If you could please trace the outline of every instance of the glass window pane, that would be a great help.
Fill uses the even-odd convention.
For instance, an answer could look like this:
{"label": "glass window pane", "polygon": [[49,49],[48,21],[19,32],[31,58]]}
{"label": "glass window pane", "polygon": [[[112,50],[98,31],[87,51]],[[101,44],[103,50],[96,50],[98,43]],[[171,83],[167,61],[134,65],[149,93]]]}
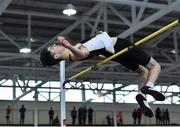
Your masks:
{"label": "glass window pane", "polygon": [[47,92],[39,92],[38,96],[38,100],[41,101],[47,101],[49,98],[49,93]]}
{"label": "glass window pane", "polygon": [[180,98],[176,96],[175,96],[171,99],[173,99],[173,103],[175,103],[179,102]]}
{"label": "glass window pane", "polygon": [[97,88],[97,83],[92,83],[90,84],[94,87],[92,88]]}
{"label": "glass window pane", "polygon": [[175,85],[173,85],[168,88],[168,92],[179,92],[179,87]]}
{"label": "glass window pane", "polygon": [[85,93],[86,100],[90,100],[98,98],[97,94],[93,93],[93,91],[91,90],[86,90]]}
{"label": "glass window pane", "polygon": [[138,93],[139,92],[131,92],[125,95],[127,96],[124,96],[123,101],[125,103],[137,103],[136,99],[135,98]]}
{"label": "glass window pane", "polygon": [[104,102],[107,103],[113,103],[113,96],[111,94],[107,94],[109,95],[104,96]]}
{"label": "glass window pane", "polygon": [[103,89],[111,90],[115,89],[113,87],[113,84],[109,83],[104,83],[104,85]]}
{"label": "glass window pane", "polygon": [[162,91],[165,92],[167,90],[168,86],[162,86]]}
{"label": "glass window pane", "polygon": [[91,87],[91,83],[87,81],[86,82],[82,82],[82,85],[83,83],[86,89],[92,88]]}
{"label": "glass window pane", "polygon": [[66,98],[66,101],[71,102],[81,102],[82,100],[82,98],[81,93],[82,95],[81,90],[67,90],[65,94]]}
{"label": "glass window pane", "polygon": [[51,87],[56,87],[54,88],[58,87],[57,88],[59,87],[59,89],[61,85],[59,81],[58,82],[56,81],[51,81],[50,84]]}
{"label": "glass window pane", "polygon": [[50,89],[49,91],[56,93],[60,93],[60,88],[58,89]]}
{"label": "glass window pane", "polygon": [[158,85],[156,85],[155,88],[156,90],[161,91],[161,87]]}
{"label": "glass window pane", "polygon": [[2,88],[1,86],[0,91],[0,99],[3,100],[12,100],[13,97],[12,92],[12,88]]}
{"label": "glass window pane", "polygon": [[[55,101],[54,100],[56,99],[56,101],[58,97],[58,100],[60,95],[59,94],[61,93],[51,93],[50,96],[51,96],[51,100]],[[59,101],[60,101],[60,100],[59,99]]]}
{"label": "glass window pane", "polygon": [[91,101],[94,102],[104,102],[104,97],[100,97],[98,98],[97,98]]}
{"label": "glass window pane", "polygon": [[34,87],[40,83],[42,82],[40,81],[34,81],[33,80],[29,81],[29,84],[27,84],[31,87]]}
{"label": "glass window pane", "polygon": [[146,97],[147,101],[150,102],[154,102],[155,101],[153,97],[152,96],[147,94]]}
{"label": "glass window pane", "polygon": [[116,95],[116,102],[121,103],[123,103],[123,97],[125,96],[121,95]]}
{"label": "glass window pane", "polygon": [[5,80],[1,80],[1,85],[4,86],[13,86],[13,84],[12,80],[8,80],[4,79]]}
{"label": "glass window pane", "polygon": [[69,82],[68,84],[68,81],[65,85],[65,88],[69,88],[76,87],[75,85],[77,84],[74,82]]}
{"label": "glass window pane", "polygon": [[115,88],[118,88],[122,86],[122,84],[115,84]]}
{"label": "glass window pane", "polygon": [[21,89],[20,88],[16,88],[16,97],[17,97],[23,94]]}
{"label": "glass window pane", "polygon": [[123,90],[138,90],[138,85],[129,85],[125,87],[124,86]]}
{"label": "glass window pane", "polygon": [[50,87],[50,83],[48,82],[47,82],[40,87]]}
{"label": "glass window pane", "polygon": [[33,91],[29,93],[21,98],[20,99],[20,100],[31,101],[35,100],[34,97],[34,93],[36,92]]}

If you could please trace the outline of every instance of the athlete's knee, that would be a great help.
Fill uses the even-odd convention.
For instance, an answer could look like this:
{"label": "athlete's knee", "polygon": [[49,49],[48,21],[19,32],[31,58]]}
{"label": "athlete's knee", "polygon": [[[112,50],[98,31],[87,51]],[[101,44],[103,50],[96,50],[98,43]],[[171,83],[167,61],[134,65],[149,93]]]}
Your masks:
{"label": "athlete's knee", "polygon": [[151,59],[147,65],[146,66],[148,70],[156,69],[159,73],[161,70],[161,66],[155,59],[151,58]]}
{"label": "athlete's knee", "polygon": [[155,59],[154,61],[153,65],[154,63],[154,67],[159,73],[161,70],[161,66]]}
{"label": "athlete's knee", "polygon": [[146,79],[147,79],[148,73],[149,75],[149,70],[146,68],[140,65],[139,65],[138,69],[136,71],[137,73]]}
{"label": "athlete's knee", "polygon": [[140,74],[145,72],[145,71],[141,65],[140,65],[136,71],[136,72]]}
{"label": "athlete's knee", "polygon": [[157,61],[157,65],[156,65],[159,72],[161,71],[161,66]]}

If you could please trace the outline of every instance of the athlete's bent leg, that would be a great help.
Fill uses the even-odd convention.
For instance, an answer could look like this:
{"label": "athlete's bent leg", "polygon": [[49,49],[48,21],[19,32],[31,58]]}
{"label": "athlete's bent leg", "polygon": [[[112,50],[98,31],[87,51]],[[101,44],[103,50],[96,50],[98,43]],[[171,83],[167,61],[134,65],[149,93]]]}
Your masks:
{"label": "athlete's bent leg", "polygon": [[140,90],[136,97],[136,101],[137,101],[139,106],[141,109],[143,114],[148,117],[152,117],[153,116],[153,112],[146,99],[145,94],[141,92],[141,87],[142,89],[145,85],[148,78],[149,72],[149,70],[143,66],[139,65],[138,69],[135,71],[143,78],[141,82],[140,84],[139,82],[139,90]]}
{"label": "athlete's bent leg", "polygon": [[159,63],[151,57],[151,58],[149,62],[145,67],[149,70],[149,75],[148,76],[147,83],[150,82],[153,84],[154,84],[158,77],[161,70],[161,67]]}
{"label": "athlete's bent leg", "polygon": [[141,65],[139,65],[138,69],[135,71],[143,78],[144,78],[145,81],[147,81],[149,73],[149,70],[143,66]]}
{"label": "athlete's bent leg", "polygon": [[165,99],[165,96],[161,93],[158,91],[154,89],[154,84],[158,77],[161,70],[161,67],[157,61],[152,58],[151,58],[150,62],[146,65],[146,67],[149,71],[149,76],[148,74],[147,81],[146,86],[145,86],[141,88],[141,92],[145,94],[149,94],[153,96],[155,100],[162,101],[166,100]]}

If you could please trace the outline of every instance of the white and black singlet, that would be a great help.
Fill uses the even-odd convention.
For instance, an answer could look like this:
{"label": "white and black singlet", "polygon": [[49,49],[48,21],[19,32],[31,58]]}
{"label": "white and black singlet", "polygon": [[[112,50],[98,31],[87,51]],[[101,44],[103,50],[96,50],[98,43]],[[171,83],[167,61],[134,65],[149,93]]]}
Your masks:
{"label": "white and black singlet", "polygon": [[[111,60],[117,62],[121,64],[129,69],[133,70],[134,71],[138,69],[139,65],[146,66],[149,62],[151,58],[151,56],[150,56],[145,52],[137,47],[133,47],[135,48],[128,49],[130,50],[120,55],[113,59]],[[116,44],[114,46],[115,53],[116,53],[128,47],[129,46],[134,45],[131,42],[125,39],[118,38]],[[88,59],[92,57],[102,55],[106,57],[109,57],[113,55],[113,53],[109,52],[104,48],[100,49],[98,49],[96,50],[90,51],[89,56],[88,56],[84,59]],[[81,42],[81,43],[85,43],[89,40],[93,38],[88,38],[90,39],[87,39]]]}

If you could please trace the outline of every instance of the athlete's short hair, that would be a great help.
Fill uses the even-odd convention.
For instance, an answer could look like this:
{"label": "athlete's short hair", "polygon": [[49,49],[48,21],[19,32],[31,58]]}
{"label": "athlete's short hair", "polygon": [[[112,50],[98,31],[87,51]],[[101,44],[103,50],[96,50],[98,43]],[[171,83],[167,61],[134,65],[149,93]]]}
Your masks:
{"label": "athlete's short hair", "polygon": [[43,48],[40,54],[40,60],[43,66],[52,66],[57,64],[58,62],[59,64],[60,59],[54,59],[53,55],[51,53],[47,48]]}

